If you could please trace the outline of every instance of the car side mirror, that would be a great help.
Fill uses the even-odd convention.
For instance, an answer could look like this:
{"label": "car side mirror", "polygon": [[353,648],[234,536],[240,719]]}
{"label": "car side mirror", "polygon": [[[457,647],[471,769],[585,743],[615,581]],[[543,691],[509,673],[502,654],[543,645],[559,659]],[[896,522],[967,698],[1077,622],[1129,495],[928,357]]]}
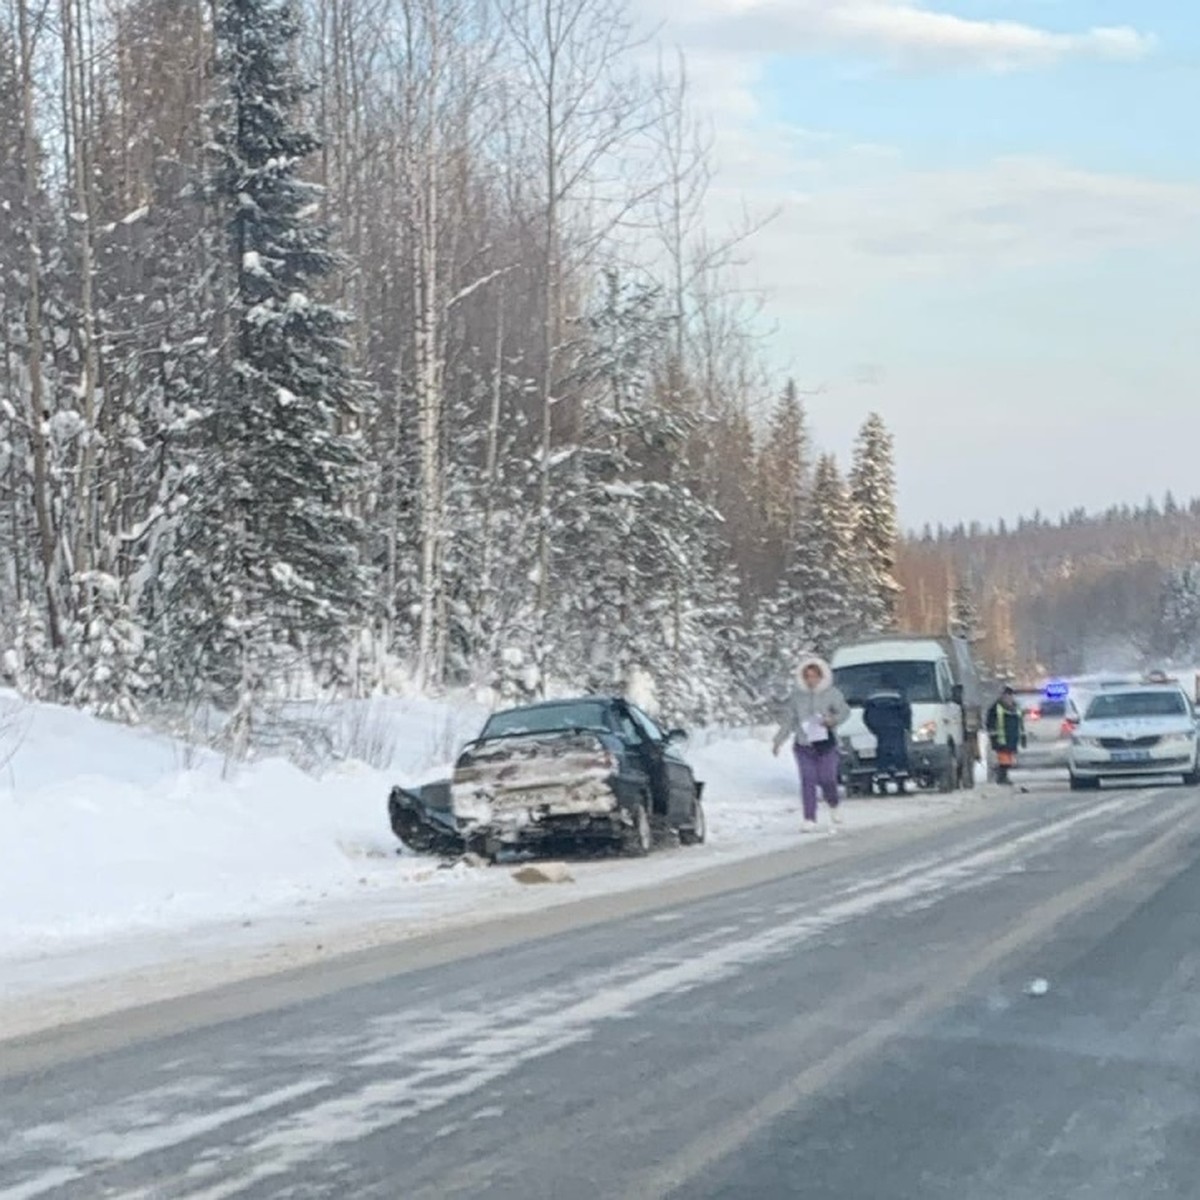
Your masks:
{"label": "car side mirror", "polygon": [[666,742],[670,744],[687,741],[689,736],[686,730],[680,728],[676,728],[669,731],[666,738]]}
{"label": "car side mirror", "polygon": [[963,684],[952,684],[951,693],[951,698],[953,703],[957,705],[962,706],[964,702],[964,693]]}

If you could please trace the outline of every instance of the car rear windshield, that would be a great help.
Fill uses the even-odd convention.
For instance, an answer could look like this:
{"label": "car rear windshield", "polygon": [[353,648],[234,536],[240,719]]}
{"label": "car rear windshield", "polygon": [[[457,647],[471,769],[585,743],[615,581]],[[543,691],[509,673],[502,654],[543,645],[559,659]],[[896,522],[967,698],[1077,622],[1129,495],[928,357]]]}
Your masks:
{"label": "car rear windshield", "polygon": [[557,732],[572,730],[585,730],[610,731],[606,705],[600,701],[584,700],[542,705],[509,710],[495,714],[488,719],[481,734],[483,738],[510,736],[526,733]]}
{"label": "car rear windshield", "polygon": [[929,662],[911,660],[860,664],[841,667],[834,669],[835,682],[850,705],[862,706],[871,694],[886,687],[899,687],[911,703],[929,703],[938,701],[935,665]]}
{"label": "car rear windshield", "polygon": [[1102,694],[1093,699],[1087,711],[1087,719],[1094,720],[1181,715],[1187,713],[1187,705],[1182,693],[1167,688],[1160,691],[1146,691]]}

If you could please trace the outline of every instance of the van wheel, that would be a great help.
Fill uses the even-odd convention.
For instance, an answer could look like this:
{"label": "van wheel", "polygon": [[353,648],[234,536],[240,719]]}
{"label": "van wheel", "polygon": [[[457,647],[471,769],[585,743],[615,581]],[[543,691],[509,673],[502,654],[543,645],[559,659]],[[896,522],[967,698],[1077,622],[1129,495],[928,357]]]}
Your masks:
{"label": "van wheel", "polygon": [[648,812],[643,803],[634,804],[628,811],[632,824],[623,831],[621,842],[624,853],[632,857],[643,857],[649,854],[653,845],[653,833]]}
{"label": "van wheel", "polygon": [[945,794],[953,793],[957,788],[960,768],[956,747],[951,742],[948,747],[950,760],[938,777],[938,789],[940,793]]}

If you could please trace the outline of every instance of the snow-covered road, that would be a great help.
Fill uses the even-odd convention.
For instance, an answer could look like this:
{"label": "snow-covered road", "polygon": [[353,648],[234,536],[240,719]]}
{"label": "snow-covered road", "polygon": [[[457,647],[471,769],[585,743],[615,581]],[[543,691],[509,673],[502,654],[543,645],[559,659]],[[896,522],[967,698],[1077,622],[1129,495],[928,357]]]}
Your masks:
{"label": "snow-covered road", "polygon": [[961,1199],[1149,1195],[1190,1200],[1197,1166],[1196,1005],[1190,944],[1197,890],[1195,790],[1151,788],[1082,799],[1051,790],[912,827],[816,841],[761,878],[749,859],[690,896],[680,878],[635,901],[604,896],[595,922],[549,910],[514,918],[512,936],[487,948],[459,929],[434,956],[416,944],[293,974],[267,996],[239,988],[15,1046],[0,1067],[0,1200],[106,1196],[163,1200],[264,1200],[272,1196],[447,1197],[609,1197],[926,1196]]}

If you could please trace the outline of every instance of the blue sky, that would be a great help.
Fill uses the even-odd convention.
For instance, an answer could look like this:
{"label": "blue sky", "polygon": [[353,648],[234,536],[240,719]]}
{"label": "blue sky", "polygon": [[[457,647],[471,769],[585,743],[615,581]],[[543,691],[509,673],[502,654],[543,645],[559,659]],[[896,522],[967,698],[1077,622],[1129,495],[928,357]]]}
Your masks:
{"label": "blue sky", "polygon": [[1193,126],[1200,107],[1200,1],[1178,0],[699,0],[668,8],[666,34],[684,45],[699,100],[711,110],[721,171],[713,198],[714,217],[731,219],[743,206],[779,214],[750,244],[746,274],[769,292],[772,357],[807,389],[817,435],[843,453],[864,413],[877,407],[896,431],[899,445],[902,517],[910,525],[1100,505],[1155,493],[1200,494],[1200,139]]}

